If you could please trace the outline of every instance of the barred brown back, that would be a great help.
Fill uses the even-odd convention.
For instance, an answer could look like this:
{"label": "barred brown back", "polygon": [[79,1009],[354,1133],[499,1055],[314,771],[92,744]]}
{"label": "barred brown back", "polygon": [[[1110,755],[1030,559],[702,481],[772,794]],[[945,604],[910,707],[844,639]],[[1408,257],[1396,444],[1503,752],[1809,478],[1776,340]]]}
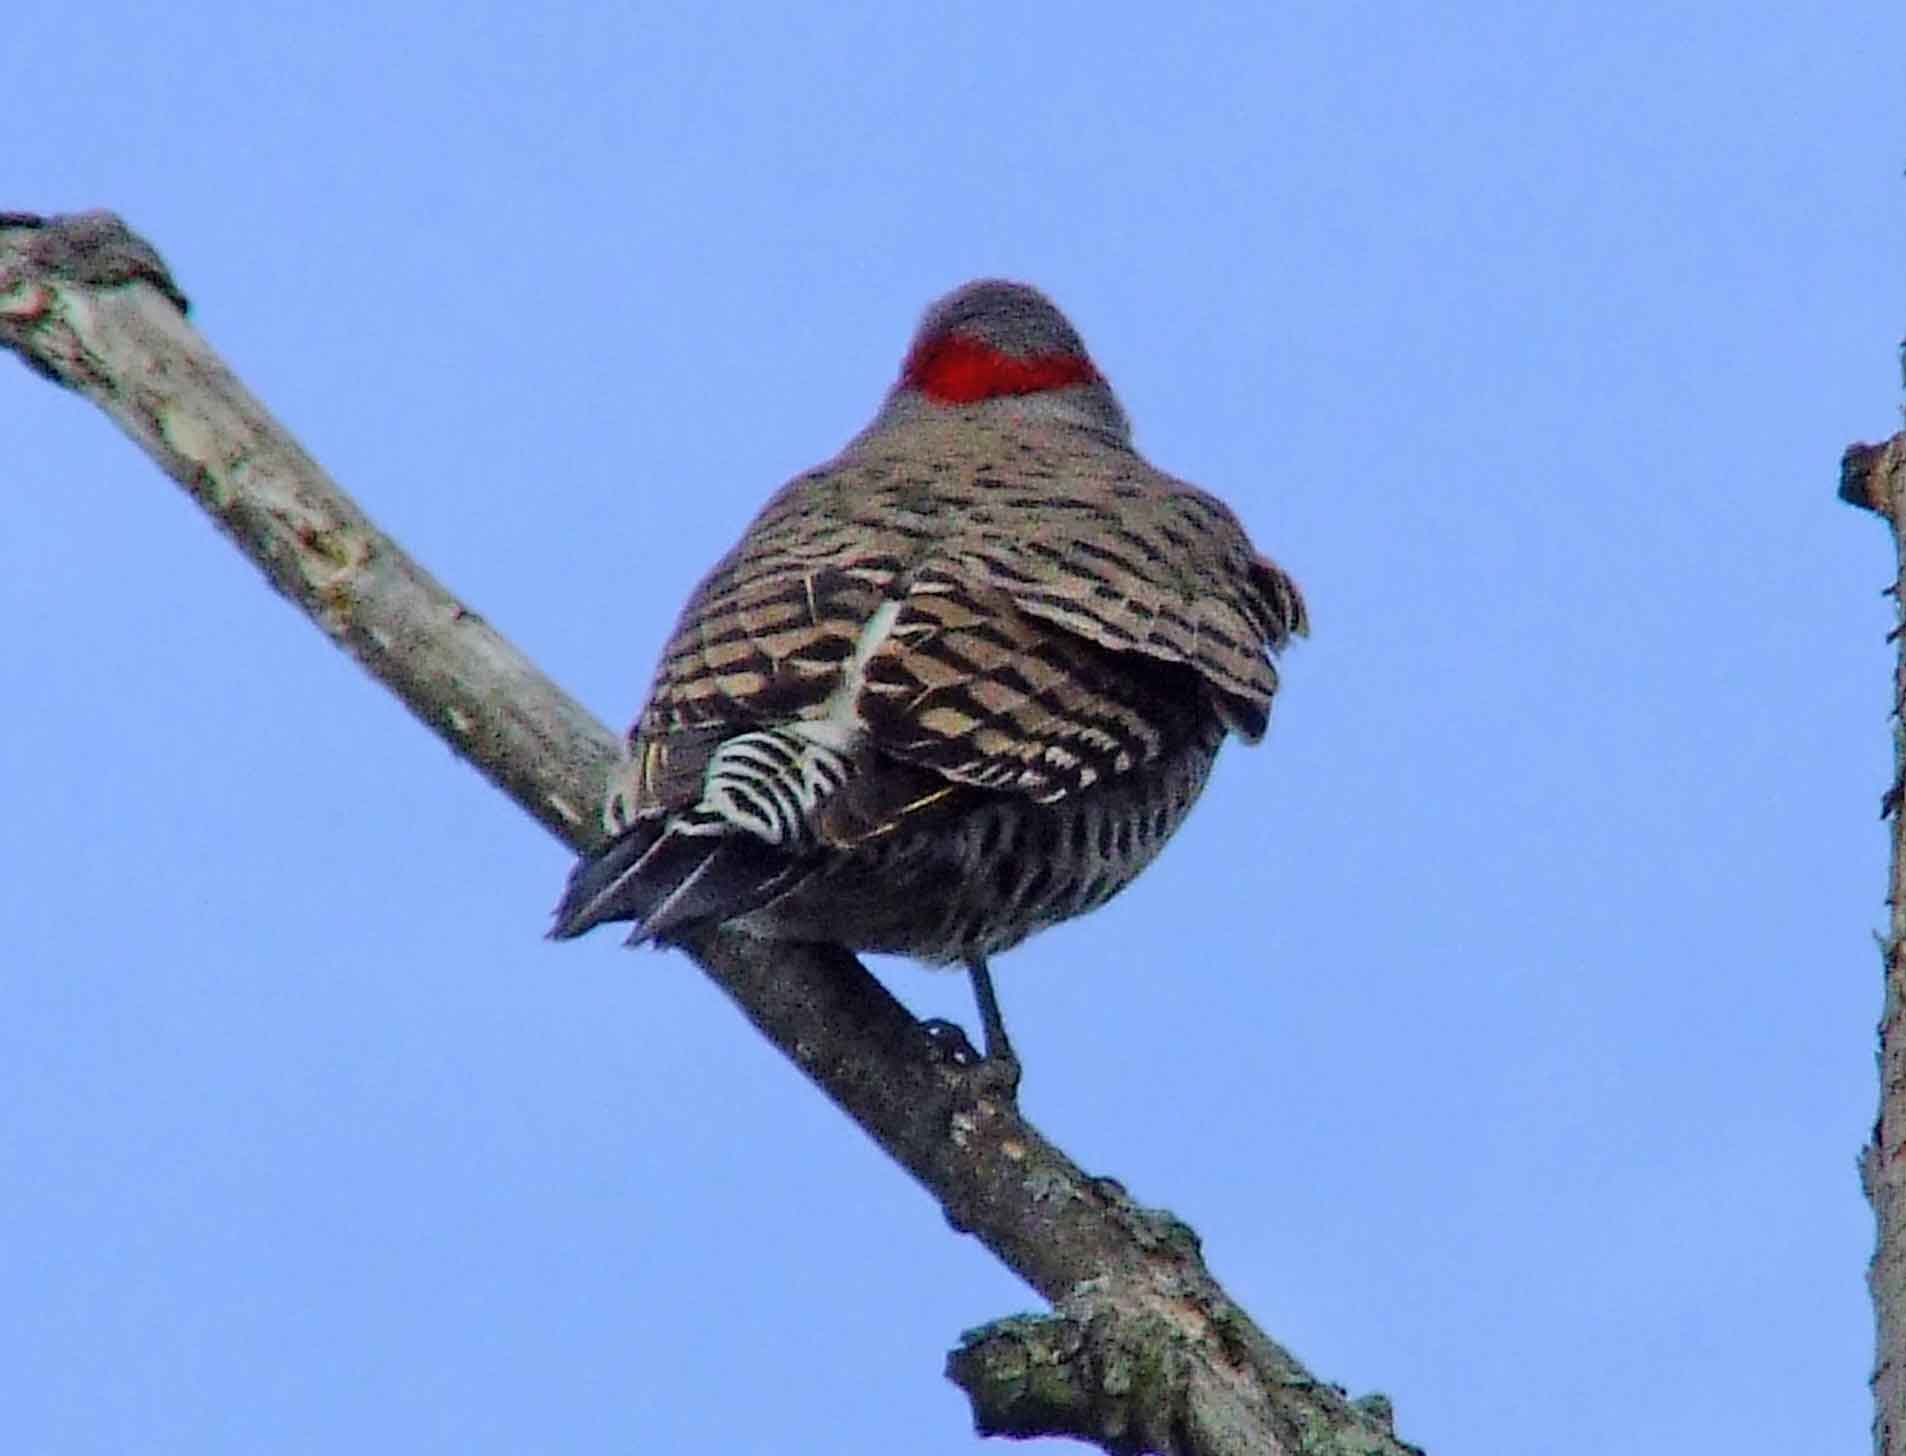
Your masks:
{"label": "barred brown back", "polygon": [[[1266,652],[1306,625],[1301,600],[1287,577],[1256,555],[1231,513],[1210,495],[1156,472],[1131,451],[1051,430],[1009,429],[959,416],[929,419],[857,446],[781,490],[692,597],[666,650],[636,741],[661,741],[704,725],[757,725],[815,713],[834,690],[861,630],[885,596],[905,600],[894,630],[869,662],[861,710],[879,750],[963,784],[1007,790],[1044,802],[1154,761],[1199,713],[1214,713],[1250,740],[1262,735],[1277,679]],[[1146,662],[1186,665],[1198,676],[1189,701],[1161,698]],[[682,780],[653,809],[678,808],[696,789]]]}

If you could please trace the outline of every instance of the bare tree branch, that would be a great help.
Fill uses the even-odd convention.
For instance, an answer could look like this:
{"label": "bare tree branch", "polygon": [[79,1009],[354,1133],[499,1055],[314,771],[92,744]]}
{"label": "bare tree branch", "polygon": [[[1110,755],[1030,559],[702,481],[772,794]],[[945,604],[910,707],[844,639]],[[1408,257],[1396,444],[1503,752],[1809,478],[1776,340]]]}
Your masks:
{"label": "bare tree branch", "polygon": [[[1075,1435],[1111,1452],[1206,1456],[1304,1452],[1404,1456],[1380,1398],[1354,1403],[1310,1374],[1255,1326],[1206,1271],[1194,1232],[1164,1212],[1138,1207],[1112,1180],[1089,1177],[1005,1102],[973,1093],[972,1079],[937,1055],[916,1021],[852,956],[837,948],[776,946],[719,933],[696,945],[694,957],[755,1026],[939,1201],[953,1226],[974,1235],[1056,1307],[1053,1316],[1011,1318],[971,1333],[949,1359],[949,1375],[969,1393],[981,1433]],[[562,841],[581,851],[598,838],[596,809],[618,739],[382,534],[243,388],[183,317],[184,300],[155,251],[108,213],[60,218],[0,213],[0,339],[35,370],[93,400],[175,478],[285,595],[459,753]]]}
{"label": "bare tree branch", "polygon": [[1876,1315],[1876,1353],[1872,1384],[1875,1402],[1874,1441],[1876,1456],[1906,1456],[1906,815],[1902,815],[1902,787],[1906,782],[1906,590],[1906,441],[1906,432],[1878,446],[1853,445],[1843,455],[1840,497],[1881,515],[1891,526],[1900,564],[1891,592],[1902,615],[1891,636],[1900,652],[1895,671],[1893,724],[1895,752],[1894,780],[1882,799],[1881,812],[1892,820],[1892,858],[1888,891],[1890,922],[1882,947],[1884,990],[1879,1049],[1880,1105],[1872,1137],[1861,1158],[1861,1181],[1876,1218],[1876,1246],[1867,1277]]}

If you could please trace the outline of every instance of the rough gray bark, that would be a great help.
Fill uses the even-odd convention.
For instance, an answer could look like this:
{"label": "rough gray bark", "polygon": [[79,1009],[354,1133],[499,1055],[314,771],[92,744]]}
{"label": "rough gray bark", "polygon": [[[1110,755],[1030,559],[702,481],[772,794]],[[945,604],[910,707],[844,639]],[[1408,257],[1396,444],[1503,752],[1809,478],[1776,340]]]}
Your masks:
{"label": "rough gray bark", "polygon": [[1891,635],[1899,654],[1895,671],[1893,719],[1895,766],[1893,782],[1883,799],[1882,812],[1892,824],[1892,857],[1888,888],[1889,926],[1881,947],[1884,987],[1879,1049],[1880,1105],[1872,1137],[1861,1157],[1861,1180],[1876,1219],[1876,1244],[1867,1279],[1876,1317],[1876,1352],[1872,1383],[1875,1405],[1873,1429],[1876,1456],[1906,1456],[1906,815],[1901,812],[1906,780],[1906,627],[1906,432],[1880,446],[1853,446],[1843,455],[1840,497],[1882,515],[1893,532],[1899,564],[1891,594],[1902,617]]}
{"label": "rough gray bark", "polygon": [[[1207,1456],[1302,1452],[1404,1456],[1380,1397],[1352,1403],[1265,1336],[1205,1270],[1194,1233],[1165,1212],[1139,1207],[1112,1180],[1089,1177],[1022,1119],[1012,1102],[984,1091],[933,1047],[913,1017],[844,950],[774,946],[719,933],[695,947],[695,958],[755,1026],[940,1202],[954,1227],[974,1235],[1056,1307],[1053,1316],[1018,1316],[970,1333],[949,1359],[949,1375],[968,1392],[981,1433],[1075,1435],[1109,1452]],[[583,850],[600,834],[595,810],[619,741],[381,533],[239,384],[184,318],[185,301],[155,251],[107,213],[60,218],[0,213],[0,339],[38,372],[91,398],[175,478],[285,595],[459,753],[567,845]]]}

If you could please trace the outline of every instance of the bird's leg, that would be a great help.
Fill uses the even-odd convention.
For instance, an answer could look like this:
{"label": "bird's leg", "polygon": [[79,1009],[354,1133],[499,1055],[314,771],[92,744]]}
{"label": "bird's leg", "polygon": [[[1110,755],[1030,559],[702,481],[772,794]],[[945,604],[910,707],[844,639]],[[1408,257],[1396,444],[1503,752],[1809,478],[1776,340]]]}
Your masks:
{"label": "bird's leg", "polygon": [[1009,1100],[1014,1096],[1020,1079],[1020,1064],[1007,1036],[987,963],[983,955],[974,955],[967,964],[980,1016],[984,1045],[984,1059],[976,1070],[983,1075],[989,1085],[996,1084]]}

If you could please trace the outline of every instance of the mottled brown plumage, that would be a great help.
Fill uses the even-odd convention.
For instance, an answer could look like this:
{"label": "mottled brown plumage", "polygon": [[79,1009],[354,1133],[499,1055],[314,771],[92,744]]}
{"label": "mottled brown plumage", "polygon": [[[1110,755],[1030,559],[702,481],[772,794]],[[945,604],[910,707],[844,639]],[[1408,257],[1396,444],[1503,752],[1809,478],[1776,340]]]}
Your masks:
{"label": "mottled brown plumage", "polygon": [[1227,729],[1253,742],[1264,733],[1278,679],[1270,655],[1306,626],[1303,602],[1290,578],[1254,550],[1232,513],[1216,498],[1156,470],[1133,450],[1126,418],[1064,317],[1031,288],[988,281],[960,289],[929,311],[879,417],[834,460],[784,485],[692,595],[667,646],[606,811],[617,842],[574,875],[555,933],[572,935],[608,919],[637,919],[637,938],[674,939],[710,922],[733,922],[757,934],[978,964],[1039,928],[1102,903],[1148,863],[1194,802]]}

